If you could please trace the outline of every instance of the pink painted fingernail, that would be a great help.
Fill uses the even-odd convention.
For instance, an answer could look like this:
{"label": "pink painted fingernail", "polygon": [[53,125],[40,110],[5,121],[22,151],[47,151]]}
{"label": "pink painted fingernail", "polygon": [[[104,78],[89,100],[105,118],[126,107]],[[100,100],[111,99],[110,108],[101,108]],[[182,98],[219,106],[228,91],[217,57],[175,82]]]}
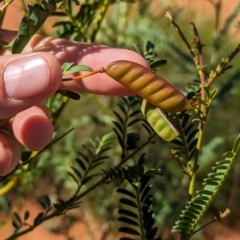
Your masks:
{"label": "pink painted fingernail", "polygon": [[40,94],[44,92],[47,88],[49,82],[50,70],[47,62],[41,57],[37,55],[32,55],[13,61],[8,64],[4,70],[4,78],[5,90],[6,94],[9,98],[16,99],[22,99],[35,96]]}

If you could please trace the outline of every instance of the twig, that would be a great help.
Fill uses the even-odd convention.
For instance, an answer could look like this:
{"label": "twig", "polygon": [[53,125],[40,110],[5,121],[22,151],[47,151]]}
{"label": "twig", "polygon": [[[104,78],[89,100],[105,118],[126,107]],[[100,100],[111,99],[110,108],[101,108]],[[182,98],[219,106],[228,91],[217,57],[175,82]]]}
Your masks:
{"label": "twig", "polygon": [[238,45],[235,49],[227,58],[222,60],[221,66],[217,66],[216,70],[211,74],[205,85],[205,87],[209,87],[217,77],[221,75],[227,68],[230,62],[240,51],[240,44],[238,44]]}
{"label": "twig", "polygon": [[[202,50],[203,46],[201,42],[201,40],[196,27],[194,23],[192,22],[190,22],[190,24],[193,30],[195,37],[194,42],[197,48],[199,53],[198,54],[198,63],[194,63],[197,65],[201,84],[201,100],[204,101],[205,101],[205,92],[204,88],[205,84],[205,77],[203,69],[204,69],[204,63],[203,54]],[[202,111],[203,113],[203,109],[201,109]],[[202,107],[202,104],[201,105]]]}
{"label": "twig", "polygon": [[[10,236],[5,239],[6,240],[13,240],[20,236],[21,236],[33,230],[38,226],[44,222],[54,217],[59,216],[63,214],[67,211],[68,211],[68,206],[67,206],[60,212],[59,210],[55,209],[54,212],[50,213],[49,215],[45,215],[39,222],[33,225],[32,225],[25,229],[21,231],[15,232]],[[103,177],[103,178],[94,184],[86,190],[75,197],[74,198],[70,198],[68,203],[73,203],[78,201],[83,197],[93,190],[97,187],[104,183],[107,178],[108,177]],[[135,154],[143,148],[150,143],[155,135],[155,133],[153,133],[148,139],[145,143],[142,144],[139,148],[135,150],[130,154],[124,158],[122,160],[116,167],[120,167],[122,165]]]}
{"label": "twig", "polygon": [[94,24],[93,31],[91,35],[91,37],[90,42],[94,42],[96,37],[96,35],[99,31],[99,29],[101,25],[103,19],[105,15],[107,10],[110,3],[110,0],[105,0],[104,2],[103,0],[102,6],[101,6],[99,14],[98,14],[96,23]]}
{"label": "twig", "polygon": [[20,164],[20,163],[16,166],[14,170],[8,174],[2,177],[0,177],[0,182],[7,178],[7,177],[11,175],[17,170],[21,168],[25,165],[36,159],[40,154],[48,148],[50,147],[58,141],[64,137],[69,133],[75,129],[73,128],[72,128],[65,133],[57,138],[53,139],[45,148],[40,151],[33,151],[32,156],[33,157],[31,157],[27,160]]}
{"label": "twig", "polygon": [[194,53],[192,48],[188,41],[184,35],[181,29],[178,25],[174,20],[172,16],[171,16],[169,12],[167,12],[165,16],[169,19],[172,24],[176,29],[181,38],[186,45],[189,51],[193,58],[194,60],[196,56],[195,53]]}
{"label": "twig", "polygon": [[213,223],[214,222],[219,221],[217,220],[221,220],[227,217],[230,213],[230,209],[227,208],[224,212],[225,213],[220,213],[220,216],[219,217],[215,217],[214,219],[207,223],[203,225],[194,231],[193,231],[192,235],[193,235],[207,226]]}

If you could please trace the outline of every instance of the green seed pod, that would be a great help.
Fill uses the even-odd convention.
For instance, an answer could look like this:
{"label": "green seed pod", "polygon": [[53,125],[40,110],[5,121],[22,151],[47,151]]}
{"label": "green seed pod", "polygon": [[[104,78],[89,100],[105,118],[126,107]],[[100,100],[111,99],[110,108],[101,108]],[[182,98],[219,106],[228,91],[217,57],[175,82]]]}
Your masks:
{"label": "green seed pod", "polygon": [[150,70],[136,63],[128,61],[123,60],[119,60],[111,63],[104,69],[105,73],[120,83],[132,90],[136,94],[150,102],[151,104],[164,111],[172,113],[180,112],[192,108],[187,98],[179,91],[175,88],[169,83],[154,73]]}
{"label": "green seed pod", "polygon": [[171,141],[175,139],[179,134],[178,132],[172,124],[167,118],[164,114],[160,109],[155,107],[144,99],[143,99],[141,103],[141,110],[146,119],[150,125],[159,136],[166,141]]}

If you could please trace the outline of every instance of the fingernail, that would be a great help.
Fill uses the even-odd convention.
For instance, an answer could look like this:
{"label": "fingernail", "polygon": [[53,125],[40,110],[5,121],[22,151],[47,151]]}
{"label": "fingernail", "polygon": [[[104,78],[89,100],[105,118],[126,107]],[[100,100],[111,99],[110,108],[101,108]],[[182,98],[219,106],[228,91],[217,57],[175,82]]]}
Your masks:
{"label": "fingernail", "polygon": [[22,99],[30,97],[35,96],[44,92],[47,87],[49,82],[50,70],[47,62],[41,57],[36,55],[28,56],[14,61],[7,65],[4,71],[4,78],[5,90],[8,97],[14,99]]}

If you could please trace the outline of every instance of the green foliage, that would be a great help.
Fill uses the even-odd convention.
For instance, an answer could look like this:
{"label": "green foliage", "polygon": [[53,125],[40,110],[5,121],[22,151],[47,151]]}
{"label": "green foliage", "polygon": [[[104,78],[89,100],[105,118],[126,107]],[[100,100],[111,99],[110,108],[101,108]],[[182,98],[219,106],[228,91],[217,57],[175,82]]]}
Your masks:
{"label": "green foliage", "polygon": [[180,162],[185,161],[189,162],[192,158],[194,154],[196,151],[196,147],[198,139],[198,135],[199,129],[197,121],[193,121],[192,113],[187,113],[185,112],[181,114],[176,116],[175,116],[174,120],[176,125],[179,132],[179,136],[178,138],[173,140],[172,143],[176,144],[178,147],[175,148],[172,152],[172,153]]}
{"label": "green foliage", "polygon": [[17,38],[14,41],[12,45],[12,52],[15,53],[20,53],[29,41],[31,38],[40,28],[50,15],[51,16],[63,3],[64,5],[64,1],[60,0],[51,0],[47,1],[43,0],[39,4],[37,3],[33,5],[29,4],[28,7],[28,15],[22,19],[19,29]]}
{"label": "green foliage", "polygon": [[[76,162],[78,166],[78,168],[74,167],[72,167],[73,172],[75,173],[75,178],[72,173],[69,173],[72,178],[74,179],[78,186],[79,187],[83,185],[88,183],[96,174],[97,176],[96,169],[99,168],[109,157],[104,153],[110,149],[111,145],[115,139],[115,137],[112,132],[108,134],[104,135],[102,139],[95,139],[97,140],[91,142],[94,148],[94,152],[90,147],[84,146],[83,147],[85,151],[78,152],[80,157],[76,159]],[[76,181],[76,176],[80,180]]]}
{"label": "green foliage", "polygon": [[224,154],[226,156],[222,161],[216,162],[216,166],[213,168],[214,172],[208,174],[208,178],[204,179],[203,185],[203,189],[199,190],[195,196],[188,202],[185,209],[180,216],[180,220],[176,222],[172,229],[173,232],[180,232],[181,234],[190,236],[193,235],[195,229],[201,218],[207,210],[220,188],[223,184],[229,172],[238,153],[240,146],[240,136],[238,136],[233,146],[232,150]]}
{"label": "green foliage", "polygon": [[118,111],[113,111],[114,115],[116,116],[116,120],[113,121],[114,127],[113,129],[117,136],[118,141],[121,148],[122,154],[122,158],[124,158],[127,150],[133,150],[138,148],[139,135],[136,133],[132,132],[131,128],[133,124],[135,124],[143,119],[138,117],[140,111],[138,106],[138,102],[137,98],[133,97],[127,97],[129,98],[122,97],[117,105],[118,107]]}
{"label": "green foliage", "polygon": [[153,205],[152,196],[150,193],[151,187],[149,183],[150,177],[143,175],[140,179],[136,178],[129,181],[130,185],[132,189],[128,190],[125,188],[118,188],[116,191],[125,197],[120,198],[121,207],[118,211],[119,215],[118,221],[122,222],[124,224],[119,229],[119,231],[127,234],[132,235],[133,238],[127,237],[121,237],[120,240],[135,239],[135,237],[142,239],[151,240],[155,239],[156,240],[160,240],[161,238],[156,236],[158,229],[157,227],[154,227],[155,220],[154,217],[154,213],[152,209],[152,203]]}
{"label": "green foliage", "polygon": [[[176,30],[177,34],[166,24],[159,30],[160,22],[148,12],[150,1],[136,1],[139,5],[131,5],[133,1],[98,0],[88,1],[79,1],[41,0],[29,5],[20,24],[18,35],[11,46],[13,53],[20,53],[31,38],[43,25],[50,16],[58,17],[55,24],[56,36],[77,41],[94,42],[127,47],[135,43],[135,50],[145,58],[152,70],[146,69],[131,62],[121,61],[114,62],[107,66],[102,66],[105,72],[134,91],[138,97],[121,97],[117,99],[89,95],[82,93],[77,106],[68,99],[79,100],[79,94],[68,91],[59,91],[45,102],[50,110],[57,137],[41,152],[32,152],[27,149],[23,151],[22,158],[15,170],[7,176],[1,178],[0,196],[6,194],[16,186],[19,195],[24,196],[34,184],[39,184],[40,178],[55,186],[57,200],[51,198],[51,193],[38,193],[39,204],[42,208],[30,224],[31,211],[27,210],[22,214],[14,211],[12,223],[14,231],[6,240],[15,239],[33,230],[47,220],[64,215],[70,210],[76,211],[85,203],[89,204],[87,211],[92,211],[98,216],[101,207],[107,206],[102,220],[115,222],[116,218],[112,209],[118,213],[119,235],[114,237],[122,240],[135,239],[161,239],[160,234],[166,228],[172,227],[172,231],[180,233],[182,240],[189,239],[210,223],[202,224],[202,219],[207,216],[207,211],[214,203],[220,192],[224,197],[223,202],[227,202],[226,191],[221,188],[227,178],[231,178],[231,170],[238,153],[240,137],[237,137],[231,151],[229,151],[233,136],[238,134],[238,125],[239,113],[234,108],[239,100],[239,92],[237,87],[239,76],[239,69],[234,69],[235,59],[240,50],[240,46],[230,41],[229,31],[239,12],[239,3],[233,10],[220,29],[219,24],[218,13],[216,9],[216,23],[214,27],[211,41],[199,37],[208,30],[206,25],[198,27],[191,21],[192,35],[190,38],[185,32],[189,32],[185,23],[178,24],[183,17],[181,10],[177,8],[165,15]],[[77,66],[72,63],[64,63],[62,67],[63,75],[85,71],[94,74],[94,70],[84,65]],[[187,79],[181,82],[185,88],[184,94],[157,75],[160,71],[168,79],[175,78],[174,86],[178,86],[182,71]],[[164,105],[157,105],[160,109],[149,104],[146,99],[156,106],[153,94],[159,96],[156,101],[161,103],[171,99],[171,103]],[[138,25],[137,28],[131,15],[132,7],[136,7]],[[215,163],[212,173],[210,167],[215,159],[219,159],[220,154],[225,152],[224,159]],[[214,222],[228,216],[227,210],[209,222]],[[4,12],[12,2],[6,2],[1,9],[1,21],[4,17]],[[230,116],[229,129],[221,121],[225,116]],[[172,111],[171,104],[179,105],[182,100],[186,104]],[[112,192],[117,192],[118,198],[111,200]],[[74,125],[77,129],[66,131],[70,125]],[[0,202],[1,206],[6,206],[8,195],[5,202]],[[186,49],[179,44],[181,39]],[[7,120],[3,119],[0,124],[4,124]],[[143,48],[136,47],[145,43]],[[128,6],[125,10],[120,6]],[[176,220],[180,212],[180,220]],[[205,24],[208,20],[202,19]],[[139,100],[139,95],[144,98]],[[202,181],[204,186],[199,186]],[[3,220],[0,225],[5,225]]]}
{"label": "green foliage", "polygon": [[83,65],[77,65],[73,66],[74,64],[73,62],[71,63],[66,62],[62,65],[63,75],[66,74],[71,74],[76,73],[82,71],[92,71],[92,70],[89,66]]}

